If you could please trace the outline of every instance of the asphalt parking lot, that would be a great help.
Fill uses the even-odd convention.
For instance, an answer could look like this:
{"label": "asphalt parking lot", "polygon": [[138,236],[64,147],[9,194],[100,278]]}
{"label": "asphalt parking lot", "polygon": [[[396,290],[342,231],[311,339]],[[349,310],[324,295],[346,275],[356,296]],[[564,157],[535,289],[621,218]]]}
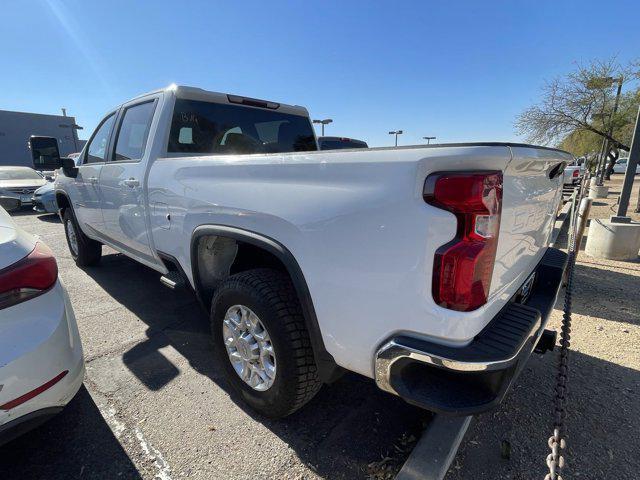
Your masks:
{"label": "asphalt parking lot", "polygon": [[159,274],[105,247],[101,265],[81,271],[70,257],[61,223],[54,215],[38,215],[25,211],[13,215],[16,223],[29,232],[37,234],[52,248],[58,261],[60,275],[70,294],[83,342],[87,372],[83,388],[63,413],[43,426],[4,446],[0,453],[0,477],[4,479],[68,479],[83,478],[170,479],[175,478],[240,479],[247,478],[312,479],[385,478],[402,463],[429,418],[429,414],[377,389],[372,380],[349,374],[322,390],[304,409],[281,421],[268,420],[248,410],[233,394],[213,359],[207,318],[189,293],[171,291],[159,283]]}
{"label": "asphalt parking lot", "polygon": [[[0,449],[0,479],[174,479],[178,478],[219,479],[390,479],[398,471],[429,419],[429,414],[377,389],[373,381],[351,374],[324,388],[308,406],[285,420],[276,421],[256,416],[233,395],[212,357],[207,317],[188,293],[171,291],[160,284],[158,274],[106,248],[100,266],[81,271],[69,256],[62,227],[56,216],[20,212],[13,219],[27,231],[40,235],[56,254],[61,276],[69,291],[83,340],[87,369],[85,385],[60,416]],[[639,420],[636,400],[640,387],[640,300],[638,296],[640,261],[626,262],[593,259],[584,253],[584,240],[576,265],[571,348],[568,418],[568,474],[573,478],[600,480],[604,478],[637,479],[640,466]],[[478,417],[466,436],[446,479],[538,479],[546,473],[547,440],[552,428],[557,351],[543,356],[534,355],[499,408]],[[590,218],[609,218],[622,182],[618,175],[611,182],[611,198],[594,202]],[[559,330],[562,313],[562,292],[549,321],[550,328]],[[631,202],[637,203],[637,188]],[[631,216],[640,222],[640,213]]]}

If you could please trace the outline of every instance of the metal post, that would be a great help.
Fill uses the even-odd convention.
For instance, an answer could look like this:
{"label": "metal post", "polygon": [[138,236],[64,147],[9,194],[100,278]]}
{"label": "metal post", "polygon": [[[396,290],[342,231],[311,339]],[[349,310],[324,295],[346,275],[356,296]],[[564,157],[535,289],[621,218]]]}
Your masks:
{"label": "metal post", "polygon": [[626,216],[637,165],[640,159],[640,106],[636,120],[635,128],[625,175],[622,191],[620,197],[616,216],[611,218],[611,222],[628,222],[631,220]]}
{"label": "metal post", "polygon": [[582,198],[578,210],[577,226],[576,233],[576,251],[580,251],[582,240],[588,219],[590,210],[592,203],[592,199],[588,198]]}
{"label": "metal post", "polygon": [[321,124],[321,136],[324,136],[325,132],[325,125],[332,123],[334,121],[331,119],[321,119],[323,120],[318,119],[314,119],[313,121],[312,119],[312,123],[317,124]]}
{"label": "metal post", "polygon": [[601,159],[601,166],[598,174],[597,185],[602,186],[604,182],[604,173],[606,169],[607,160],[609,147],[609,141],[605,138],[603,141],[603,145]]}
{"label": "metal post", "polygon": [[601,144],[601,148],[599,152],[598,159],[594,176],[596,180],[596,185],[601,186],[600,179],[600,174],[603,155],[605,144],[606,139],[604,137]]}
{"label": "metal post", "polygon": [[[621,75],[618,79],[618,84],[615,102],[612,114],[610,117],[609,137],[613,137],[613,124],[615,115],[616,115],[619,103],[623,81],[623,77]],[[608,139],[607,141],[607,148],[605,153],[603,173],[603,180],[608,168],[607,161],[609,147],[608,149]]]}
{"label": "metal post", "polygon": [[390,131],[387,133],[392,134],[395,136],[395,145],[397,148],[398,144],[398,135],[403,133],[403,130],[398,130],[394,131]]}

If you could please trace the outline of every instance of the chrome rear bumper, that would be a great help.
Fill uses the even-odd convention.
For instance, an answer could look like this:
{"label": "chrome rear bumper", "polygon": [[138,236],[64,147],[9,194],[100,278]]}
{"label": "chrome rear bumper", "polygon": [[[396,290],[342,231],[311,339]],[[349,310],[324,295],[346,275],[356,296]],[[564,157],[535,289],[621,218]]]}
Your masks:
{"label": "chrome rear bumper", "polygon": [[468,346],[460,348],[445,346],[406,335],[393,337],[383,344],[377,352],[375,363],[375,380],[380,389],[400,396],[409,402],[436,412],[465,415],[475,414],[492,408],[499,404],[512,382],[517,376],[538,342],[557,297],[566,264],[566,253],[550,247],[536,268],[535,278],[530,294],[524,303],[516,303],[517,296],[499,312]]}

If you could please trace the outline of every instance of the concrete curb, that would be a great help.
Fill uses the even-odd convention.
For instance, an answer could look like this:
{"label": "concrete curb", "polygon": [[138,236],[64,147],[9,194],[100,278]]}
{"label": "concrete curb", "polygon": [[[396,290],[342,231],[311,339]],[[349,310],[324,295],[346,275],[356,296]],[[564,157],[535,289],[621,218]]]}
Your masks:
{"label": "concrete curb", "polygon": [[440,480],[444,478],[470,425],[473,418],[473,416],[459,417],[436,415],[425,431],[396,477],[396,480]]}

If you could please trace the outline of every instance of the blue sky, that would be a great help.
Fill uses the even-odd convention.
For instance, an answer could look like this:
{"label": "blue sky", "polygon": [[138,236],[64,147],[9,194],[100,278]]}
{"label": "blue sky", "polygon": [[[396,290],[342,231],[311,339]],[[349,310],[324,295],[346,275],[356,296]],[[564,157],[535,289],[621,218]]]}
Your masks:
{"label": "blue sky", "polygon": [[[640,2],[558,1],[340,2],[336,1],[246,2],[176,1],[8,0],[2,3],[0,109],[58,114],[63,106],[85,128],[80,137],[86,139],[102,115],[111,107],[141,93],[174,83],[307,106],[313,118],[334,118],[325,133],[364,139],[374,147],[393,144],[388,130],[404,129],[400,144],[419,144],[423,135],[437,136],[439,141],[519,141],[512,124],[517,113],[536,101],[543,81],[571,70],[575,63],[617,55],[621,62],[640,57]],[[604,9],[608,18],[606,31],[602,31]]]}

